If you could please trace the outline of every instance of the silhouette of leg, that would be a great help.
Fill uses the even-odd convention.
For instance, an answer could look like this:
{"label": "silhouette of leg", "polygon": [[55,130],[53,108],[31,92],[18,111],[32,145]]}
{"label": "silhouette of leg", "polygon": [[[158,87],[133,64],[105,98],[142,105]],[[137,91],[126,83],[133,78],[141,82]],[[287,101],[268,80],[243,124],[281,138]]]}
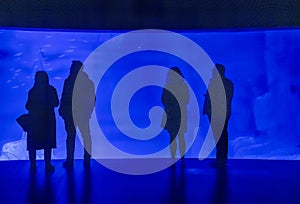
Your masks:
{"label": "silhouette of leg", "polygon": [[89,118],[85,118],[87,119],[84,119],[78,123],[78,126],[82,135],[84,146],[84,164],[85,166],[89,166],[90,164],[91,153],[92,149],[91,144],[91,137],[89,123]]}
{"label": "silhouette of leg", "polygon": [[74,124],[73,121],[74,120],[65,120],[65,127],[67,134],[66,144],[67,156],[66,160],[63,164],[64,167],[73,167],[74,156],[75,144],[76,129]]}
{"label": "silhouette of leg", "polygon": [[176,134],[169,132],[170,134],[170,150],[172,159],[175,159],[175,156],[177,147]]}
{"label": "silhouette of leg", "polygon": [[184,137],[184,133],[179,132],[181,133],[178,134],[179,144],[180,153],[182,160],[184,157],[186,149],[186,145]]}
{"label": "silhouette of leg", "polygon": [[228,133],[227,129],[228,125],[228,121],[226,121],[220,138],[216,146],[217,154],[217,160],[222,162],[226,162],[228,153]]}
{"label": "silhouette of leg", "polygon": [[44,151],[45,168],[46,173],[47,172],[51,172],[54,171],[55,167],[51,164],[51,150],[53,149],[49,148],[45,148]]}
{"label": "silhouette of leg", "polygon": [[36,171],[36,150],[29,150],[29,154],[30,166],[30,172],[33,173]]}

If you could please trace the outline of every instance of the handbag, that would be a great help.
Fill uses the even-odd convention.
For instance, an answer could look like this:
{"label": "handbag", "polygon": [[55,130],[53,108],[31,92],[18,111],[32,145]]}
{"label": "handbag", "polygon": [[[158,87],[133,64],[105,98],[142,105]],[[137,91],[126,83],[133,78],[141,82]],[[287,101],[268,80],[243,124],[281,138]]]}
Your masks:
{"label": "handbag", "polygon": [[27,132],[30,130],[30,119],[31,121],[30,116],[27,112],[27,114],[23,114],[16,119],[17,123],[21,126],[24,131]]}

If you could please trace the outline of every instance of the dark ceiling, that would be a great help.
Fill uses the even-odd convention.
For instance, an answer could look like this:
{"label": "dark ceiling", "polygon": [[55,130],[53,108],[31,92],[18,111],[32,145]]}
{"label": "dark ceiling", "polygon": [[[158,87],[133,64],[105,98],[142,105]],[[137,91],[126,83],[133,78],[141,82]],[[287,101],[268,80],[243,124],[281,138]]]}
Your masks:
{"label": "dark ceiling", "polygon": [[234,29],[238,28],[245,29],[295,27],[300,27],[300,1],[294,0],[279,0],[275,1],[267,0],[166,0],[153,0],[149,1],[139,0],[100,1],[98,0],[36,0],[32,1],[28,0],[0,0],[0,26],[5,27],[47,28],[66,29],[137,29],[150,28],[173,29]]}

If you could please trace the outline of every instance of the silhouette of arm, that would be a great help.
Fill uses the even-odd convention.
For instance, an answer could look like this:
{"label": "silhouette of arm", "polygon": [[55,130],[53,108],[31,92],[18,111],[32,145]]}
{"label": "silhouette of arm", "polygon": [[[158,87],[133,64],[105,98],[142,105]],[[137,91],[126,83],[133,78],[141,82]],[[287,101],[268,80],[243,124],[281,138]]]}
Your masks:
{"label": "silhouette of arm", "polygon": [[50,106],[51,104],[51,107],[58,107],[59,103],[59,101],[56,89],[53,87],[51,87],[52,91],[51,90],[52,93],[51,102]]}
{"label": "silhouette of arm", "polygon": [[184,104],[187,105],[189,102],[189,92],[188,87],[186,83],[184,83],[184,89],[183,93],[184,97],[183,95]]}
{"label": "silhouette of arm", "polygon": [[233,83],[229,80],[228,81],[227,85],[228,84],[226,88],[227,106],[227,117],[229,118],[231,116],[232,102],[233,97],[234,93],[234,87]]}
{"label": "silhouette of arm", "polygon": [[60,101],[59,111],[59,115],[64,118],[67,114],[67,106],[70,105],[71,105],[71,103],[69,104],[68,100],[69,96],[69,92],[73,90],[68,90],[72,87],[69,87],[69,84],[67,80],[65,80],[64,83],[63,89]]}
{"label": "silhouette of arm", "polygon": [[86,107],[85,107],[87,110],[87,116],[90,117],[93,111],[95,104],[96,97],[95,94],[95,90],[93,82],[91,80],[87,80],[87,84],[86,82],[87,87],[85,91],[86,92],[84,97],[86,101]]}
{"label": "silhouette of arm", "polygon": [[163,92],[161,98],[162,104],[163,102],[164,107],[168,107],[170,104],[170,97],[167,95],[169,95],[169,91],[165,88],[164,87]]}
{"label": "silhouette of arm", "polygon": [[32,94],[31,89],[28,93],[28,98],[25,106],[27,110],[32,110],[33,106],[32,101]]}
{"label": "silhouette of arm", "polygon": [[208,90],[207,90],[205,94],[204,95],[205,98],[204,99],[203,111],[203,115],[210,115],[210,108],[211,110],[210,105],[211,101],[210,103],[210,98]]}

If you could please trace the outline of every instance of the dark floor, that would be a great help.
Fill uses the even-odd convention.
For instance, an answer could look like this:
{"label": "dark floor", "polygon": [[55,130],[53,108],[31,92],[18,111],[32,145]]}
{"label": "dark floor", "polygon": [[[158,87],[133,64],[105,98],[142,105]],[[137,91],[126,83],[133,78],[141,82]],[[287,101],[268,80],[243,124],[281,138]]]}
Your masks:
{"label": "dark floor", "polygon": [[6,161],[0,162],[0,203],[131,203],[149,203],[153,204],[158,203],[265,203],[300,203],[300,161],[276,161],[254,160],[229,160],[226,168],[218,168],[210,166],[214,160],[208,160],[200,161],[196,159],[186,159],[184,166],[179,163],[161,172],[148,175],[140,176],[126,175],[114,172],[105,168],[95,161],[92,161],[90,170],[84,169],[81,160],[76,160],[74,170],[69,172],[62,168],[62,160],[52,161],[56,167],[55,172],[51,175],[46,175],[44,171],[44,165],[43,161],[38,161],[38,169],[35,177],[29,174],[29,161]]}

